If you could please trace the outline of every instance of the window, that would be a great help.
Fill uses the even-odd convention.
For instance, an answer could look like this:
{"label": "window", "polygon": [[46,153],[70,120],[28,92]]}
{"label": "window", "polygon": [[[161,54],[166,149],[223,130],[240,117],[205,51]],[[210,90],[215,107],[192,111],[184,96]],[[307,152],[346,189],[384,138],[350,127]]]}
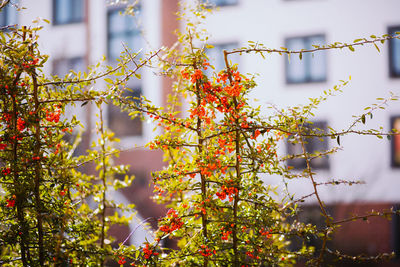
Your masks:
{"label": "window", "polygon": [[52,73],[55,75],[59,76],[61,78],[63,77],[72,70],[76,72],[83,71],[85,68],[85,61],[83,57],[75,57],[71,58],[67,58],[54,60],[53,69]]}
{"label": "window", "polygon": [[[389,62],[390,76],[393,77],[400,77],[400,39],[394,38],[396,39],[391,39],[389,42]],[[396,32],[400,34],[400,26],[396,26],[398,27],[390,27],[389,30],[389,35],[396,35]]]}
{"label": "window", "polygon": [[392,167],[400,167],[400,120],[400,116],[396,116],[391,118],[391,129],[396,129],[399,133],[391,137],[391,145],[392,146],[391,153],[391,162]]}
{"label": "window", "polygon": [[[230,51],[236,48],[238,48],[238,44],[236,43],[225,43],[221,44],[216,44],[212,45],[215,46],[209,50],[208,48],[206,52],[209,58],[210,64],[214,66],[215,67],[215,71],[218,72],[226,68],[223,51],[224,50]],[[239,55],[237,54],[231,54],[228,58],[232,64],[235,64],[239,63]],[[206,72],[207,75],[210,75],[212,73],[212,69],[208,68]]]}
{"label": "window", "polygon": [[[298,83],[321,82],[326,80],[326,53],[323,51],[319,51],[312,53],[303,53],[301,61],[298,54],[293,54],[288,58],[286,60],[286,83]],[[325,38],[322,34],[313,36],[290,38],[286,39],[285,45],[287,49],[292,51],[297,50],[305,49],[306,50],[315,48],[312,45],[323,45],[325,42]]]}
{"label": "window", "polygon": [[[287,152],[290,158],[292,156],[294,157],[287,160],[287,165],[291,166],[295,169],[303,169],[307,168],[306,161],[302,156],[303,152],[301,144],[296,140],[288,140],[287,145]],[[314,153],[318,152],[323,153],[328,150],[328,138],[326,137],[318,138],[320,137],[304,137],[305,148],[308,153]],[[311,159],[311,168],[316,169],[329,169],[328,155],[323,156],[315,157]],[[311,124],[304,125],[304,127],[310,129],[308,132],[311,133],[322,133],[326,132],[327,127],[327,123],[324,121],[318,121]]]}
{"label": "window", "polygon": [[[128,15],[123,15],[124,7],[116,9],[110,9],[108,12],[108,43],[107,50],[108,58],[112,63],[119,57],[124,48],[123,44],[134,52],[138,52],[142,47],[143,42],[141,32],[137,22],[140,17],[140,10],[135,12],[135,17]],[[121,137],[134,136],[142,136],[142,120],[138,117],[132,120],[126,112],[121,112],[119,107],[117,107],[110,103],[108,114],[108,125],[111,130],[115,132],[117,136]],[[133,90],[126,90],[124,96],[139,98],[142,92],[141,89],[141,81],[136,79],[131,79],[128,83],[128,87]]]}
{"label": "window", "polygon": [[[84,71],[86,67],[84,57],[74,57],[72,58],[66,58],[58,59],[54,60],[53,65],[52,74],[57,76],[62,79],[72,70],[76,72]],[[73,107],[68,105],[66,109],[65,113],[68,117],[68,114],[72,114],[76,115],[78,119],[86,126],[86,120],[85,116],[86,112],[86,107],[78,107],[80,106]],[[73,152],[73,156],[79,156],[85,154],[86,148],[85,143],[89,142],[87,135],[85,133],[78,139],[81,139],[75,148]],[[73,133],[66,133],[63,138],[67,142],[72,145],[73,145],[75,141],[78,137],[78,132],[74,131]]]}
{"label": "window", "polygon": [[238,0],[205,0],[203,1],[210,5],[215,6],[221,6],[236,5],[238,2]]}
{"label": "window", "polygon": [[13,4],[9,3],[1,10],[0,15],[0,27],[6,27],[8,26],[17,24],[18,17],[17,14],[17,7]]}
{"label": "window", "polygon": [[[142,136],[142,122],[140,118],[141,117],[137,117],[132,120],[127,112],[121,112],[120,108],[112,104],[107,107],[109,108],[108,115],[108,125],[111,130],[119,137],[133,136]],[[134,98],[140,98],[141,92],[140,88],[136,88],[132,90],[126,90],[124,96],[133,98],[137,101],[141,101]]]}
{"label": "window", "polygon": [[53,0],[53,21],[55,25],[74,23],[82,22],[84,17],[84,0]]}
{"label": "window", "polygon": [[[52,73],[53,75],[57,75],[62,81],[64,79],[68,80],[69,78],[69,74],[67,78],[66,75],[73,71],[78,74],[80,71],[84,71],[86,70],[86,66],[85,59],[82,57],[73,57],[71,58],[62,58],[54,60],[52,68]],[[54,89],[56,91],[60,89],[62,90],[65,87],[61,86],[55,86]],[[81,85],[75,85],[81,87],[83,86]]]}
{"label": "window", "polygon": [[122,15],[121,12],[125,9],[121,8],[122,9],[115,9],[109,10],[108,15],[108,56],[110,60],[114,60],[119,57],[121,52],[125,50],[122,44],[131,49],[135,52],[139,51],[142,47],[142,38],[141,33],[136,20],[141,13],[137,12],[135,17],[128,15]]}

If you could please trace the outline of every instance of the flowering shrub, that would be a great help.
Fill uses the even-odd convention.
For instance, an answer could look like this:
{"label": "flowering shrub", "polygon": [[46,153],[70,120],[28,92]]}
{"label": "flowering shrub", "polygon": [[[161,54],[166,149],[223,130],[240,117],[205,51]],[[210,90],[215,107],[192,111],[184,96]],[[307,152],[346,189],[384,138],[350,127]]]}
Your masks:
{"label": "flowering shrub", "polygon": [[167,234],[171,233],[181,228],[183,224],[182,219],[178,217],[178,215],[175,210],[171,209],[170,209],[167,214],[166,219],[165,217],[166,221],[162,226],[160,226],[159,230]]}
{"label": "flowering shrub", "polygon": [[[57,79],[47,80],[40,71],[47,58],[38,52],[36,31],[25,28],[11,32],[7,38],[0,38],[0,134],[0,183],[2,192],[0,196],[0,265],[5,266],[87,266],[104,266],[111,258],[120,265],[143,266],[290,266],[301,260],[306,260],[308,265],[323,266],[328,252],[339,259],[347,256],[328,249],[327,242],[339,225],[328,213],[319,192],[310,163],[315,158],[335,152],[333,150],[311,155],[304,148],[305,138],[330,136],[340,142],[340,137],[351,132],[378,136],[395,134],[373,130],[338,132],[333,130],[323,133],[305,127],[310,121],[312,110],[347,83],[343,83],[319,98],[310,99],[310,104],[280,111],[270,116],[261,115],[260,108],[250,106],[248,96],[256,85],[255,78],[240,72],[237,66],[229,64],[229,55],[236,53],[260,53],[301,54],[313,51],[294,51],[267,49],[261,45],[224,52],[225,68],[210,75],[205,70],[214,69],[209,62],[203,47],[195,46],[206,41],[198,31],[196,23],[188,23],[186,33],[180,34],[179,39],[182,46],[180,51],[166,51],[174,58],[160,57],[161,67],[176,80],[174,89],[188,106],[187,110],[177,111],[174,100],[168,108],[155,107],[148,101],[139,102],[122,96],[126,81],[157,55],[160,51],[150,54],[147,59],[135,61],[134,70],[127,67],[137,55],[126,52],[117,68],[98,73],[94,68],[90,74],[66,80]],[[152,120],[165,131],[146,146],[150,149],[161,149],[168,164],[164,170],[153,173],[155,200],[170,207],[166,215],[158,220],[159,225],[154,234],[154,241],[150,240],[138,247],[125,245],[126,240],[113,250],[109,228],[115,224],[128,224],[129,220],[117,212],[131,210],[132,205],[126,207],[108,198],[107,192],[129,186],[133,178],[126,176],[124,181],[114,179],[115,174],[125,174],[128,166],[113,166],[111,158],[119,153],[111,144],[119,140],[104,126],[103,105],[111,100],[134,117],[140,114]],[[66,106],[81,102],[85,105],[91,100],[98,110],[97,134],[99,138],[88,153],[78,158],[71,157],[74,146],[63,140],[65,133],[71,133],[79,122],[75,117],[68,119],[63,116]],[[264,181],[271,177],[282,177],[283,181],[300,178],[310,182],[314,190],[311,195],[296,199],[289,194],[283,196]],[[315,197],[326,225],[321,228],[297,221],[298,205],[307,197]],[[283,156],[278,153],[279,142],[287,138],[302,145],[302,154]],[[106,91],[81,90],[96,80],[114,74],[125,78],[105,79],[109,87]],[[284,161],[296,157],[305,159],[307,167],[302,174],[292,172]],[[329,49],[350,47],[361,44],[385,42],[390,36],[348,44],[314,48]],[[95,163],[95,174],[83,174],[76,169],[89,161]],[[353,126],[360,122],[365,123],[365,116],[387,104],[385,100],[355,119]],[[316,248],[305,242],[310,235],[320,238],[323,244]],[[388,211],[353,218],[347,220],[394,214]],[[176,240],[176,248],[166,248],[163,242],[168,239]],[[290,246],[294,238],[301,240],[299,249]],[[358,182],[333,181],[329,184],[353,184]],[[202,18],[204,9],[190,11]],[[385,258],[381,255],[374,259]]]}
{"label": "flowering shrub", "polygon": [[[110,145],[118,140],[104,128],[102,117],[96,128],[100,138],[88,154],[79,158],[71,157],[73,146],[63,140],[64,135],[71,132],[79,122],[74,115],[69,121],[63,114],[67,104],[75,105],[74,101],[85,101],[96,100],[100,112],[105,99],[105,92],[88,91],[83,92],[79,89],[91,83],[82,78],[77,77],[69,80],[47,80],[40,70],[48,57],[38,52],[36,29],[30,30],[24,28],[8,33],[0,32],[0,57],[2,63],[0,69],[0,159],[0,221],[0,266],[62,266],[70,264],[89,265],[103,265],[112,255],[112,238],[108,233],[110,226],[116,224],[127,224],[127,218],[119,215],[117,211],[131,210],[132,206],[126,207],[107,198],[106,193],[110,187],[117,189],[131,185],[132,177],[126,177],[125,181],[114,182],[114,174],[124,174],[127,170],[127,166],[112,166],[110,159],[119,153]],[[96,175],[81,174],[76,168],[86,162],[95,162],[99,171]],[[125,261],[121,257],[120,264]],[[114,210],[116,214],[109,215]]]}
{"label": "flowering shrub", "polygon": [[[167,233],[179,239],[180,250],[169,251],[166,258],[144,255],[145,261],[168,266],[172,262],[184,265],[238,265],[259,263],[288,266],[297,256],[296,252],[292,252],[287,248],[289,243],[282,238],[289,230],[293,234],[296,230],[285,223],[285,209],[269,195],[274,191],[262,182],[260,173],[278,174],[285,173],[286,169],[277,162],[276,150],[276,136],[272,131],[267,133],[264,139],[257,142],[262,125],[258,112],[250,107],[247,102],[247,94],[255,84],[252,78],[247,78],[234,68],[220,71],[214,79],[205,75],[203,70],[210,65],[202,54],[192,56],[189,66],[180,71],[185,88],[192,99],[187,118],[179,117],[172,113],[159,113],[152,117],[161,118],[161,124],[171,127],[162,137],[148,145],[151,149],[163,149],[170,161],[168,168],[154,174],[155,189],[161,193],[155,197],[158,201],[167,202],[172,208],[160,225],[159,231],[163,234],[155,234],[161,239],[166,238]],[[313,249],[304,247],[303,254],[312,254]],[[155,245],[157,250],[163,250],[158,241]],[[179,136],[172,137],[173,132],[180,132]],[[300,227],[301,231],[307,231],[306,227]],[[288,259],[282,264],[282,257]],[[173,232],[183,226],[182,230]],[[258,149],[265,153],[257,153]]]}
{"label": "flowering shrub", "polygon": [[[205,70],[214,69],[209,62],[203,47],[195,46],[206,42],[194,21],[187,23],[186,33],[179,35],[181,49],[171,61],[164,61],[164,67],[176,80],[174,93],[180,95],[175,99],[184,99],[186,110],[176,111],[177,103],[172,102],[168,109],[158,108],[146,103],[139,105],[128,105],[131,110],[140,110],[164,129],[164,133],[148,144],[148,149],[159,149],[163,151],[168,165],[164,170],[153,173],[155,193],[154,200],[167,205],[171,208],[165,217],[159,220],[159,227],[155,234],[155,240],[141,249],[120,247],[120,251],[135,264],[143,264],[147,266],[291,266],[300,261],[306,261],[308,265],[323,266],[328,255],[339,258],[348,256],[338,253],[332,253],[327,247],[327,242],[338,225],[328,213],[321,197],[310,165],[311,159],[335,152],[331,150],[311,155],[304,148],[305,138],[312,136],[329,136],[340,142],[340,137],[355,130],[337,133],[333,129],[324,133],[304,127],[310,122],[313,109],[348,83],[344,81],[321,97],[310,99],[309,105],[293,107],[269,116],[260,113],[260,108],[249,105],[248,95],[256,85],[254,77],[241,73],[237,66],[229,64],[229,55],[235,53],[307,53],[307,51],[291,51],[253,47],[224,51],[225,69],[216,70],[211,74]],[[308,178],[314,189],[313,194],[296,199],[288,193],[284,196],[265,182],[268,178],[278,176],[284,179]],[[299,212],[298,204],[314,195],[327,224],[321,230],[310,224],[305,224],[296,219]],[[298,155],[279,155],[278,146],[284,138],[302,144],[302,153]],[[305,158],[308,167],[300,174],[292,171],[285,163],[287,159],[296,157]],[[167,238],[176,240],[178,249],[163,248],[162,241]],[[307,240],[309,236],[319,237],[322,242],[322,247],[312,247]],[[359,134],[388,135],[394,134],[368,130]],[[294,239],[301,240],[298,249],[290,245]],[[321,48],[326,49],[344,48],[337,44]],[[199,17],[204,16],[197,8],[193,13]],[[386,259],[390,255],[379,255],[375,259]],[[378,38],[370,42],[374,43],[383,41]],[[356,118],[354,125],[363,120]],[[345,180],[333,184],[346,184]],[[387,100],[397,100],[394,95]],[[355,260],[366,260],[362,256]],[[386,101],[376,106],[385,105]]]}

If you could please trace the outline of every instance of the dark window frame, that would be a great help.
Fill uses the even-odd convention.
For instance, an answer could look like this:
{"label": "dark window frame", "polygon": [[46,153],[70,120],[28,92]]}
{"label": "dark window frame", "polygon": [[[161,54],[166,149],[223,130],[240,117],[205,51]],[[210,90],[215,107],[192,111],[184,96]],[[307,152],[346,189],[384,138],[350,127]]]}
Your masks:
{"label": "dark window frame", "polygon": [[[126,112],[120,111],[118,107],[110,103],[108,106],[107,116],[108,126],[119,138],[143,137],[144,131],[144,125],[139,115],[132,120]],[[120,56],[119,55],[115,58],[111,50],[111,46],[110,44],[114,36],[124,39],[133,40],[138,36],[141,38],[141,29],[140,25],[136,24],[135,27],[130,28],[126,26],[129,21],[124,19],[125,24],[121,31],[115,32],[111,32],[111,20],[113,15],[122,16],[118,14],[124,11],[126,6],[122,5],[109,8],[107,11],[107,39],[106,48],[108,61],[112,64],[116,63],[116,59]],[[135,97],[140,97],[143,93],[142,83],[137,80],[132,80],[127,83],[127,88],[125,95],[129,95]],[[128,122],[128,119],[130,123],[122,126],[116,122]],[[141,5],[134,7],[140,10]],[[134,17],[132,23],[137,23]]]}
{"label": "dark window frame", "polygon": [[[398,163],[395,159],[396,141],[396,137],[394,134],[391,138],[391,167],[394,168],[400,168],[400,159]],[[398,118],[400,121],[400,115],[396,116],[392,116],[390,119],[390,130],[394,129],[395,128],[394,125],[395,122]],[[400,136],[400,134],[398,135]],[[400,139],[400,137],[398,138]],[[400,142],[400,140],[398,141]],[[400,132],[400,129],[399,130]]]}
{"label": "dark window frame", "polygon": [[[213,72],[218,72],[222,69],[225,69],[226,66],[224,61],[223,50],[238,49],[236,48],[240,47],[239,42],[235,41],[229,41],[227,42],[221,42],[211,43],[209,44],[213,46],[213,48],[205,50],[206,54],[208,53],[208,50],[212,51],[216,51],[218,52],[214,54],[218,57],[216,58],[209,58],[209,63],[213,65],[216,69],[209,68],[206,70],[206,74],[209,75]],[[237,64],[240,65],[240,61],[238,60],[241,58],[234,58],[236,57],[234,56],[238,54],[233,54],[229,61],[232,61],[233,64]],[[213,56],[211,52],[211,55],[208,55],[209,57]],[[219,62],[220,61],[218,60],[222,60],[222,62]],[[222,65],[218,66],[219,63]],[[220,69],[217,68],[220,67]]]}
{"label": "dark window frame", "polygon": [[[3,29],[7,31],[10,28],[6,27],[9,26],[18,25],[19,15],[18,11],[17,13],[17,8],[15,5],[15,4],[8,3],[5,7],[3,7],[0,13],[0,14],[3,13],[0,17],[0,28],[5,28]],[[15,23],[9,22],[10,18],[10,9],[14,9],[15,13],[16,19]]]}
{"label": "dark window frame", "polygon": [[[73,67],[77,61],[82,61],[83,65],[83,66],[87,67],[86,64],[86,60],[84,56],[73,56],[75,57],[62,58],[58,58],[53,60],[52,67],[52,75],[56,75],[58,76],[62,75],[64,76],[70,72],[72,71],[70,70],[76,71],[74,72],[84,71],[84,69],[80,69],[78,70],[73,68]],[[63,73],[57,73],[57,71],[55,71],[57,67],[57,63],[58,64],[65,62],[68,64],[67,65],[71,66],[67,73],[61,74]],[[58,78],[62,78],[64,77],[60,77]]]}
{"label": "dark window frame", "polygon": [[[327,68],[327,55],[325,54],[325,62],[324,62],[326,70],[325,71],[324,77],[321,79],[314,79],[310,73],[311,67],[311,63],[308,57],[304,57],[305,54],[303,54],[303,58],[302,60],[305,64],[304,68],[306,69],[306,73],[305,77],[301,81],[297,81],[291,80],[288,74],[289,70],[289,59],[285,57],[285,78],[286,84],[293,85],[299,84],[322,83],[326,82],[327,80],[328,73]],[[302,49],[308,50],[313,48],[311,42],[309,41],[310,39],[322,37],[326,42],[326,35],[324,34],[313,34],[311,35],[292,36],[285,38],[285,46],[288,50],[292,50],[288,47],[288,43],[290,40],[297,39],[303,39],[304,43],[310,43],[310,47],[306,47]],[[318,53],[326,53],[325,51],[318,51]],[[290,57],[299,56],[296,54],[294,54]]]}
{"label": "dark window frame", "polygon": [[[73,71],[77,73],[80,71],[83,72],[87,68],[86,61],[84,56],[74,56],[72,57],[63,57],[57,58],[52,61],[52,65],[51,74],[61,79],[61,80],[65,78],[65,76]],[[80,143],[78,143],[72,155],[75,157],[77,157],[85,154],[87,146],[89,142],[88,137],[84,132],[80,137],[81,138]],[[78,136],[78,134],[75,130],[71,133],[65,133],[62,139],[68,143],[72,146]],[[61,72],[57,65],[62,64],[68,67],[64,70],[67,72]],[[80,61],[83,68],[75,68],[75,66],[80,64],[75,64]],[[63,90],[64,90],[64,86],[55,86]]]}
{"label": "dark window frame", "polygon": [[[326,146],[323,150],[329,150],[329,139],[326,137],[322,137],[325,141],[320,141],[318,137],[312,137],[308,138],[304,138],[306,151],[309,153],[313,153],[316,151],[325,152],[318,149],[318,144],[315,150],[315,142],[319,142],[322,146]],[[285,164],[292,167],[296,170],[302,170],[307,168],[305,159],[300,158],[288,159]],[[330,166],[329,155],[323,155],[321,161],[322,159],[322,164],[313,164],[313,160],[311,160],[311,168],[317,170],[329,170]],[[324,132],[328,129],[328,122],[325,120],[317,120],[308,126],[306,124],[302,127],[307,127],[315,129],[317,128]],[[286,150],[288,155],[293,155],[294,148],[289,146],[302,146],[298,143],[293,145],[289,140],[286,140]],[[315,163],[315,158],[314,161]]]}
{"label": "dark window frame", "polygon": [[[389,42],[389,76],[392,78],[400,78],[400,66],[400,62],[396,63],[399,65],[399,71],[397,72],[396,73],[395,66],[395,62],[393,56],[393,50],[394,50],[396,46],[394,44],[394,39],[390,39]],[[400,32],[400,25],[396,25],[398,26],[392,26],[388,27],[388,33],[389,35],[393,35],[396,32]],[[400,40],[398,39],[396,39],[399,44],[398,45],[398,53],[400,53]]]}
{"label": "dark window frame", "polygon": [[[112,33],[110,29],[111,28],[110,23],[110,14],[123,12],[125,10],[125,6],[117,6],[119,7],[109,8],[107,11],[107,41],[106,45],[107,57],[109,61],[116,61],[114,60],[116,59],[111,57],[110,45],[110,41],[112,37],[112,36],[116,35],[116,33]],[[141,34],[141,30],[140,27],[136,27],[138,28],[133,30],[127,29],[129,30],[124,29],[124,35],[122,36],[128,36],[131,38]],[[142,7],[138,6],[136,8],[140,9]],[[118,35],[120,34],[122,33],[118,33]]]}
{"label": "dark window frame", "polygon": [[[84,22],[85,18],[86,0],[71,0],[67,3],[71,3],[71,10],[69,15],[68,13],[68,17],[67,21],[60,21],[57,17],[57,5],[59,0],[53,0],[52,3],[52,15],[53,25],[57,26],[59,25],[63,25],[76,24]],[[76,8],[75,4],[77,4],[77,1],[81,1],[82,6],[81,8],[82,12],[81,16],[77,17],[73,15],[76,10]]]}
{"label": "dark window frame", "polygon": [[[211,6],[220,7],[236,6],[238,5],[240,0],[235,0],[235,3],[227,3],[226,1],[222,0],[224,2],[220,3],[214,3],[213,0],[202,0],[206,3],[210,4]],[[221,0],[215,0],[218,2]]]}
{"label": "dark window frame", "polygon": [[[132,120],[126,111],[121,111],[119,107],[115,106],[112,102],[108,106],[107,116],[108,126],[116,135],[118,137],[124,138],[127,137],[142,137],[143,135],[144,126],[142,121],[139,115]],[[140,98],[142,94],[142,87],[138,86],[133,87],[128,90],[125,90],[126,94],[139,99],[133,100],[136,102],[141,102]],[[116,120],[120,122],[123,120],[129,121],[135,127],[131,128],[124,126],[127,128],[123,128],[122,132],[114,127],[117,125],[112,122]]]}

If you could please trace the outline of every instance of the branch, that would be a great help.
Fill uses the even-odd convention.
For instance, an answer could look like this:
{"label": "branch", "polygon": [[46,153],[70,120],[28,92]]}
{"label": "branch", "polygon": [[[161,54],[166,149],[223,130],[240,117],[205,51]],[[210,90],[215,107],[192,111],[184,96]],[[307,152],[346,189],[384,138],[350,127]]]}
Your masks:
{"label": "branch", "polygon": [[4,8],[5,6],[9,4],[10,0],[3,0],[1,4],[0,5],[0,10]]}
{"label": "branch", "polygon": [[377,212],[371,211],[371,213],[363,215],[358,215],[338,221],[332,222],[332,225],[335,225],[348,222],[362,219],[363,220],[368,220],[368,218],[373,217],[387,217],[390,215],[400,215],[400,211],[393,211],[392,209],[387,211]]}
{"label": "branch", "polygon": [[259,53],[265,52],[269,53],[290,54],[294,54],[311,53],[319,51],[327,50],[348,48],[352,51],[354,51],[353,46],[361,46],[365,44],[374,44],[377,49],[380,50],[375,43],[383,43],[387,40],[395,39],[400,39],[400,34],[395,35],[391,36],[386,34],[381,37],[377,37],[371,34],[371,39],[369,40],[365,38],[359,39],[354,40],[354,42],[349,44],[337,42],[333,44],[320,46],[314,45],[314,49],[289,50],[283,47],[280,49],[274,49],[263,47],[259,44],[255,44],[254,47],[245,49],[238,49],[231,51],[226,52],[227,54],[246,53],[254,52]]}
{"label": "branch", "polygon": [[[79,80],[75,80],[55,81],[47,82],[39,84],[37,85],[40,86],[55,85],[72,84],[76,84],[80,83],[91,82],[107,76],[113,73],[114,73],[134,60],[134,57],[130,57],[130,59],[125,62],[121,64],[117,67],[91,78]],[[159,49],[141,64],[138,65],[138,64],[134,62],[136,68],[127,75],[119,84],[124,81],[125,81],[131,76],[141,67],[145,65],[148,61],[159,53],[161,49]]]}

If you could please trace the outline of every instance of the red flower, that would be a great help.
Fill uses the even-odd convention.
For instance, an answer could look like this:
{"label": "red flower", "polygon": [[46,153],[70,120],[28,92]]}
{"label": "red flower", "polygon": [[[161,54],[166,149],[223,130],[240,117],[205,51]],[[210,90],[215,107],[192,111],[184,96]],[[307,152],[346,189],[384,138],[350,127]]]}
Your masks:
{"label": "red flower", "polygon": [[14,207],[15,205],[15,199],[10,199],[5,201],[7,201],[7,203],[6,207]]}
{"label": "red flower", "polygon": [[224,200],[226,198],[226,194],[223,190],[223,192],[217,192],[216,194],[218,197],[219,198],[222,200]]}
{"label": "red flower", "polygon": [[183,69],[181,72],[182,77],[185,79],[189,79],[189,74],[187,70],[188,69]]}
{"label": "red flower", "polygon": [[3,175],[7,175],[11,173],[11,169],[10,168],[6,168],[2,170]]}
{"label": "red flower", "polygon": [[149,248],[149,244],[147,243],[145,248],[143,248],[144,256],[147,260],[148,259],[152,256],[150,255],[155,255],[155,256],[159,254],[160,253],[154,252],[153,251],[153,250]]}
{"label": "red flower", "polygon": [[54,112],[46,112],[46,120],[50,122],[53,122],[58,123],[60,118],[60,113]]}
{"label": "red flower", "polygon": [[262,236],[266,236],[267,238],[271,238],[272,236],[271,232],[270,231],[265,229],[262,227],[259,231],[259,232]]}
{"label": "red flower", "polygon": [[122,265],[126,263],[126,261],[124,257],[120,256],[119,255],[120,261],[119,259],[118,264]]}
{"label": "red flower", "polygon": [[62,189],[64,190],[61,190],[59,194],[62,196],[64,196],[66,193],[67,189]]}
{"label": "red flower", "polygon": [[216,195],[222,200],[224,200],[226,197],[227,196],[229,197],[229,201],[231,201],[233,200],[233,196],[231,195],[237,195],[238,193],[238,189],[235,187],[229,187],[229,188],[223,185],[221,188],[222,190],[221,192],[217,192]]}
{"label": "red flower", "polygon": [[169,209],[169,210],[167,213],[167,222],[159,228],[159,230],[166,233],[170,233],[181,228],[182,227],[184,223],[181,220],[181,218],[178,218],[178,215],[174,209]]}
{"label": "red flower", "polygon": [[240,95],[242,88],[242,86],[237,83],[235,83],[231,86],[226,86],[224,89],[225,91],[228,95],[236,97]]}
{"label": "red flower", "polygon": [[208,257],[212,255],[211,251],[212,252],[215,254],[216,254],[216,252],[215,250],[213,251],[205,245],[201,245],[200,247],[201,247],[198,252],[204,257]]}
{"label": "red flower", "polygon": [[257,129],[254,134],[253,139],[255,139],[260,135],[260,131]]}
{"label": "red flower", "polygon": [[228,240],[229,239],[229,235],[232,234],[232,231],[222,231],[222,235],[221,239],[224,240]]}
{"label": "red flower", "polygon": [[198,80],[201,80],[203,78],[203,74],[201,70],[197,69],[196,69],[194,73],[191,76],[191,82],[194,83]]}
{"label": "red flower", "polygon": [[20,130],[20,132],[24,130],[25,128],[25,121],[23,119],[19,118],[18,117],[17,124],[17,128],[19,132]]}

